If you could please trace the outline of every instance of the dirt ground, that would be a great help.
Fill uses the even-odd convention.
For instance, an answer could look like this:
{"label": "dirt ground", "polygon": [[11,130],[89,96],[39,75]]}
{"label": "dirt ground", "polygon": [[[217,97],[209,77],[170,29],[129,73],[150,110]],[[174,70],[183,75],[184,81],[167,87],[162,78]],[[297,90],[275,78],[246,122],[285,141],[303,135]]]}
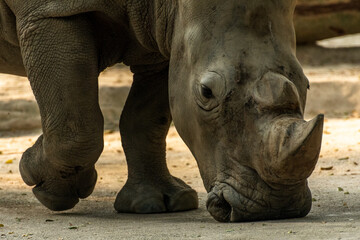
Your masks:
{"label": "dirt ground", "polygon": [[171,127],[167,140],[168,146],[168,165],[172,174],[183,179],[199,193],[200,205],[199,209],[187,212],[149,215],[117,214],[113,207],[116,194],[126,181],[127,171],[125,159],[116,125],[131,82],[131,75],[126,67],[118,66],[105,71],[100,77],[100,100],[106,123],[105,140],[105,149],[97,164],[99,178],[94,193],[71,210],[63,212],[52,212],[41,205],[32,194],[31,188],[25,185],[21,179],[18,169],[21,153],[34,143],[41,131],[38,111],[26,78],[0,74],[0,238],[5,239],[360,239],[360,56],[360,35],[320,42],[316,45],[298,47],[298,56],[311,83],[307,105],[306,118],[309,119],[319,113],[326,113],[326,118],[322,150],[318,165],[308,181],[313,194],[313,208],[307,217],[299,219],[227,224],[215,222],[205,208],[206,194],[194,159],[178,135],[174,127]]}

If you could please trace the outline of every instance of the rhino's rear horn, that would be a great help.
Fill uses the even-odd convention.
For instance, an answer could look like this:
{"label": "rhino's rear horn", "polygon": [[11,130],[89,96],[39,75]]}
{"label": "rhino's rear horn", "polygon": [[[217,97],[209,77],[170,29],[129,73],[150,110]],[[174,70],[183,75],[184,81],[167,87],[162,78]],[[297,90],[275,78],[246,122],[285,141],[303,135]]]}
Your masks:
{"label": "rhino's rear horn", "polygon": [[284,76],[280,74],[272,72],[268,72],[261,79],[256,82],[254,90],[254,99],[257,104],[258,109],[263,110],[270,110],[275,111],[279,109],[282,111],[286,110],[290,110],[293,112],[297,112],[303,114],[303,106],[302,106],[298,91],[294,83]]}

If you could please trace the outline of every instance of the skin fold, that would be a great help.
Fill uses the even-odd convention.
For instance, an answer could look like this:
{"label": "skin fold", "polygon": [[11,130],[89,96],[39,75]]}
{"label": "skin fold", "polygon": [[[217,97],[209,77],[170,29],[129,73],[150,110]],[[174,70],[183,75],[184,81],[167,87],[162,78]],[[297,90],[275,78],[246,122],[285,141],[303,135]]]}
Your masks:
{"label": "skin fold", "polygon": [[97,176],[94,165],[103,150],[103,119],[98,102],[98,74],[107,67],[122,62],[130,66],[135,77],[120,120],[120,131],[129,171],[128,180],[117,196],[114,206],[118,212],[143,213],[174,212],[198,208],[197,193],[181,180],[170,175],[166,165],[165,140],[171,121],[197,160],[208,196],[207,207],[211,215],[218,221],[244,221],[301,217],[306,215],[311,207],[311,194],[306,181],[314,169],[320,150],[323,120],[321,115],[309,122],[304,121],[303,115],[309,84],[295,56],[295,36],[292,19],[296,2],[292,0],[262,1],[230,0],[180,0],[119,0],[115,1],[95,0],[48,0],[40,1],[0,0],[0,72],[28,77],[40,110],[43,133],[34,145],[24,153],[20,163],[20,172],[25,183],[31,186],[36,197],[47,207],[56,211],[72,208],[80,199],[90,195],[96,183]]}

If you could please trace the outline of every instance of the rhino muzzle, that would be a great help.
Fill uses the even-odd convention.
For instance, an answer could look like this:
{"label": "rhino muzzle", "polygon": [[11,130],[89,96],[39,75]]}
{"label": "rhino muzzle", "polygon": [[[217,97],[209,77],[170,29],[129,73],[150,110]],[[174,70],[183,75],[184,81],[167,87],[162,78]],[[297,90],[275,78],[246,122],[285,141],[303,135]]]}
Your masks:
{"label": "rhino muzzle", "polygon": [[236,222],[291,218],[304,217],[310,211],[312,203],[311,193],[307,185],[307,180],[316,165],[320,150],[324,116],[320,115],[308,122],[301,119],[283,117],[275,120],[265,136],[265,140],[264,150],[258,152],[263,154],[261,159],[254,160],[253,166],[237,166],[238,173],[218,174],[218,180],[214,185],[208,195],[207,208],[210,213],[217,221],[224,222]]}
{"label": "rhino muzzle", "polygon": [[312,197],[306,181],[303,183],[286,188],[272,189],[264,182],[259,179],[255,187],[250,188],[248,187],[243,187],[243,189],[236,189],[227,183],[220,183],[214,187],[208,195],[208,199],[206,205],[209,212],[214,218],[216,220],[220,222],[240,222],[282,219],[289,218],[297,218],[306,216],[311,209],[312,201]]}

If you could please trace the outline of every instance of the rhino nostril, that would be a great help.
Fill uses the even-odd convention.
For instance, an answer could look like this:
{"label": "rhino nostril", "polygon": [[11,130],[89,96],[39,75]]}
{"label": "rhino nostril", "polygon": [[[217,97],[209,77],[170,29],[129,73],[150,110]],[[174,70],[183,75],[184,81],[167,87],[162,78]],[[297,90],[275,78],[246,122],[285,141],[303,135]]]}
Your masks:
{"label": "rhino nostril", "polygon": [[232,208],[228,202],[222,197],[220,197],[211,191],[208,196],[208,199],[206,204],[207,208],[210,213],[215,219],[216,220],[220,222],[229,222],[231,217]]}

